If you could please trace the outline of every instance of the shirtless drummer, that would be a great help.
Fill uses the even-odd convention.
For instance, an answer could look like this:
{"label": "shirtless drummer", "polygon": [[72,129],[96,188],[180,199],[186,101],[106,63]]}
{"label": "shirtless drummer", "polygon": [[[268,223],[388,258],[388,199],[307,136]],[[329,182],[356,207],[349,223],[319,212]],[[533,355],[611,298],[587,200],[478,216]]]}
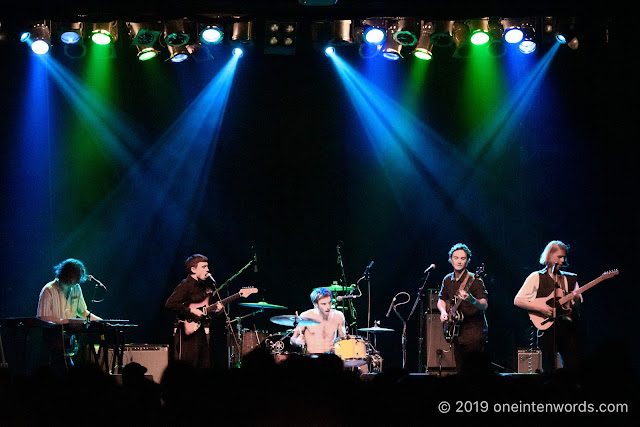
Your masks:
{"label": "shirtless drummer", "polygon": [[342,338],[346,337],[346,333],[345,318],[343,313],[331,308],[332,294],[330,290],[324,287],[314,288],[310,295],[314,308],[303,312],[299,316],[308,318],[321,322],[310,326],[300,326],[296,327],[290,340],[291,344],[301,347],[306,346],[306,354],[319,354],[332,352],[335,340],[339,337]]}

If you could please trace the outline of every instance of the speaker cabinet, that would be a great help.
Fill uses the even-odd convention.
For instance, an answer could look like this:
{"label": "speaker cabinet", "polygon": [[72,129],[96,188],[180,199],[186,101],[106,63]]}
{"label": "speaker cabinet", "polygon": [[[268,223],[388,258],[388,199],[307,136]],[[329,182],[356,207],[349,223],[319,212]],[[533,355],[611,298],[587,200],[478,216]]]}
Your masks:
{"label": "speaker cabinet", "polygon": [[[539,348],[530,349],[528,348],[519,348],[517,351],[517,361],[518,373],[538,373],[542,372],[542,354]],[[556,357],[556,367],[560,368],[564,365],[559,354]]]}
{"label": "speaker cabinet", "polygon": [[[147,368],[147,374],[152,376],[152,378],[156,383],[160,383],[164,371],[168,365],[169,357],[169,345],[139,344],[125,344],[123,355],[123,367],[130,363],[135,362]],[[113,349],[109,349],[109,366],[112,366],[113,353]]]}
{"label": "speaker cabinet", "polygon": [[426,335],[425,344],[426,366],[427,372],[438,372],[441,370],[455,370],[456,367],[453,346],[446,342],[444,337],[442,323],[440,320],[440,314],[432,314],[428,312],[425,315],[425,325]]}

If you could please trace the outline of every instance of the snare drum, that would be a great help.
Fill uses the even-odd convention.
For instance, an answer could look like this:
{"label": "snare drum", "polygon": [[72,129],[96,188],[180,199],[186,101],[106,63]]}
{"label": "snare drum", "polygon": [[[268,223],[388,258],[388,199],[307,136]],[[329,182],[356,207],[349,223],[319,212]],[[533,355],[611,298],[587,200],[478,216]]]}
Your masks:
{"label": "snare drum", "polygon": [[347,335],[347,337],[341,338],[334,343],[334,353],[342,359],[345,367],[354,367],[363,365],[367,363],[368,354],[367,353],[367,341],[363,337]]}

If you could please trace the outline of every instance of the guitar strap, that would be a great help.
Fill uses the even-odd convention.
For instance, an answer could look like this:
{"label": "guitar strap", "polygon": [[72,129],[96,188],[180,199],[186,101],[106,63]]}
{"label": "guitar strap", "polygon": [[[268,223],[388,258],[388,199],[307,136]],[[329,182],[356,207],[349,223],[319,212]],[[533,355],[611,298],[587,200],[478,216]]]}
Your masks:
{"label": "guitar strap", "polygon": [[471,275],[471,273],[467,271],[466,274],[465,278],[460,285],[459,290],[458,288],[458,293],[466,288],[466,284],[468,280]]}

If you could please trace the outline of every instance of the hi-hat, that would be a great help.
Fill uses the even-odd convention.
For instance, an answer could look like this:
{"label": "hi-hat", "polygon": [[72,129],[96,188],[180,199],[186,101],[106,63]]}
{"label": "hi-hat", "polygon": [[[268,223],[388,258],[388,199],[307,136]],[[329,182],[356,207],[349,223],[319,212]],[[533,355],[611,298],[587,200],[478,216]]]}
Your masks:
{"label": "hi-hat", "polygon": [[376,326],[368,328],[359,328],[358,330],[360,331],[376,333],[377,332],[389,332],[394,331],[394,329],[384,328],[380,327],[376,325]]}
{"label": "hi-hat", "polygon": [[270,321],[277,324],[287,326],[310,326],[315,325],[321,323],[313,319],[307,317],[303,317],[295,315],[283,315],[281,316],[275,316],[270,318]]}
{"label": "hi-hat", "polygon": [[287,307],[279,305],[271,304],[261,301],[262,302],[254,303],[239,303],[238,305],[257,308],[278,309],[286,309]]}

